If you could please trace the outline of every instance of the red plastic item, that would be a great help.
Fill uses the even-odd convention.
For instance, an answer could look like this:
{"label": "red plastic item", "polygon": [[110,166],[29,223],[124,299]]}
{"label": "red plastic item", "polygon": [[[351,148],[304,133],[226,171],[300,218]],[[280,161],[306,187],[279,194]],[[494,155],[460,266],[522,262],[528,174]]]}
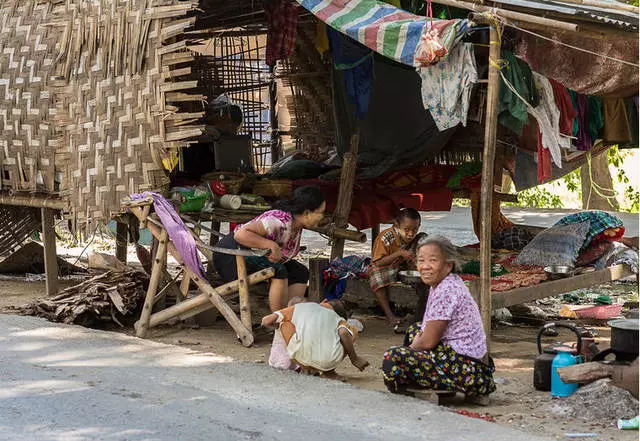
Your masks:
{"label": "red plastic item", "polygon": [[222,196],[226,194],[226,188],[223,182],[222,182],[218,180],[214,180],[209,183],[211,190],[214,194],[218,196]]}
{"label": "red plastic item", "polygon": [[619,316],[622,310],[623,304],[615,304],[613,305],[599,305],[586,308],[582,308],[574,310],[578,318],[591,318],[604,320]]}

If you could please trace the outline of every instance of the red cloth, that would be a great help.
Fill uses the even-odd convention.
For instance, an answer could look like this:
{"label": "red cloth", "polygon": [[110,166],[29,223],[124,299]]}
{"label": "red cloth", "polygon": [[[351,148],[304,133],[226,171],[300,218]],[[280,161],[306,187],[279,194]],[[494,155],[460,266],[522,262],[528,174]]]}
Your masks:
{"label": "red cloth", "polygon": [[565,86],[551,78],[548,79],[552,87],[556,104],[560,112],[560,119],[559,123],[560,133],[567,135],[572,135],[573,125],[574,120],[577,115],[575,108],[573,106],[572,101],[567,88]]}
{"label": "red cloth", "polygon": [[[399,172],[391,172],[372,180],[360,180],[355,183],[351,210],[348,222],[359,230],[369,228],[376,224],[391,222],[402,208],[412,208],[422,211],[450,211],[453,198],[453,192],[445,186],[449,178],[455,171],[456,166],[430,166]],[[313,185],[319,187],[323,192],[326,198],[328,212],[333,212],[336,206],[339,188],[339,183],[319,180],[297,180],[292,182],[295,188],[305,185]]]}
{"label": "red cloth", "polygon": [[268,26],[268,32],[266,50],[266,64],[270,66],[274,66],[277,60],[288,58],[291,54],[295,44],[298,13],[299,8],[297,3],[284,0],[273,0],[265,4],[265,12],[267,16]]}
{"label": "red cloth", "polygon": [[537,166],[538,182],[543,183],[547,180],[552,178],[552,162],[551,155],[549,150],[544,148],[542,144],[542,136],[540,131],[538,131],[538,139],[537,143],[538,151],[538,159]]}

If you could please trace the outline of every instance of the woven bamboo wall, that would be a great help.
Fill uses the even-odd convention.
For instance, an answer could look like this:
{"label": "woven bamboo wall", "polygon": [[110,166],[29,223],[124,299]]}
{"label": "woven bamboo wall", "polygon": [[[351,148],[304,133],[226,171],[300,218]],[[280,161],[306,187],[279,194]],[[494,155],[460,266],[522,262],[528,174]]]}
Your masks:
{"label": "woven bamboo wall", "polygon": [[290,58],[280,63],[277,70],[277,77],[282,80],[283,85],[290,88],[290,94],[287,98],[287,104],[291,118],[290,132],[296,143],[296,149],[304,151],[309,154],[309,158],[321,161],[327,159],[329,152],[335,148],[335,128],[333,120],[333,102],[331,80],[331,66],[330,61],[321,57],[315,45],[317,25],[317,20],[308,18],[298,23],[297,36],[294,50]]}
{"label": "woven bamboo wall", "polygon": [[183,92],[196,86],[196,82],[183,80],[190,72],[191,55],[182,36],[185,30],[194,24],[195,18],[187,16],[198,6],[198,0],[0,0],[0,18],[2,25],[0,36],[0,160],[2,165],[1,182],[3,189],[57,194],[68,202],[71,213],[82,226],[108,218],[120,209],[120,200],[130,194],[150,190],[163,190],[169,182],[163,163],[177,148],[188,145],[188,138],[201,134],[201,127],[196,125],[200,112],[182,113],[179,106],[188,101],[200,100],[202,96]]}

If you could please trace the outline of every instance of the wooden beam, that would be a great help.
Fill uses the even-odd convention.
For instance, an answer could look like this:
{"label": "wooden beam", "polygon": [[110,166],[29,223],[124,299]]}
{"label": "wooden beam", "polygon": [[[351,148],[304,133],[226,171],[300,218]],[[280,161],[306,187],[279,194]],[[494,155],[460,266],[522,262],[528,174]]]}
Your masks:
{"label": "wooden beam", "polygon": [[55,213],[53,209],[41,207],[42,231],[43,235],[44,257],[46,280],[46,295],[49,296],[54,295],[58,289],[58,270],[56,246],[56,238],[54,224],[54,217]]}
{"label": "wooden beam", "polygon": [[150,326],[150,319],[156,294],[158,289],[161,278],[166,265],[167,251],[169,239],[167,231],[163,228],[159,234],[159,244],[153,262],[152,271],[146,296],[140,318],[135,324],[136,334],[139,338],[144,338]]}
{"label": "wooden beam", "polygon": [[487,97],[487,105],[482,170],[480,212],[480,309],[487,341],[487,347],[489,352],[491,324],[491,239],[492,232],[491,228],[492,222],[491,215],[492,207],[494,167],[495,159],[498,105],[500,81],[499,69],[497,62],[501,56],[501,46],[498,31],[495,27],[491,25],[490,34],[489,67]]}
{"label": "wooden beam", "polygon": [[579,32],[581,28],[576,24],[527,14],[478,4],[459,0],[434,0],[435,3],[465,9],[479,13],[489,12],[498,16],[518,21],[524,24],[528,23],[532,23],[545,26],[550,30],[558,30],[575,32]]}
{"label": "wooden beam", "polygon": [[66,202],[59,198],[50,196],[30,195],[32,196],[15,195],[11,195],[4,193],[0,193],[0,204],[31,207],[38,208],[48,208],[56,210],[63,210],[67,208]]}
{"label": "wooden beam", "polygon": [[239,292],[240,314],[240,318],[243,325],[250,330],[252,329],[251,314],[249,296],[249,291],[247,277],[247,272],[245,258],[241,256],[236,256],[236,260]]}
{"label": "wooden beam", "polygon": [[[344,155],[340,179],[339,190],[336,208],[334,212],[334,225],[338,228],[342,228],[347,226],[352,203],[353,191],[356,174],[360,136],[359,128],[357,128],[355,133],[351,139],[349,151]],[[335,239],[331,251],[331,260],[337,257],[342,257],[344,249],[344,239]]]}
{"label": "wooden beam", "polygon": [[491,295],[493,309],[498,309],[524,303],[538,299],[565,293],[575,290],[585,288],[604,283],[620,279],[634,275],[626,265],[616,265],[605,269],[557,280],[544,282],[533,286],[525,287],[503,292],[496,292]]}

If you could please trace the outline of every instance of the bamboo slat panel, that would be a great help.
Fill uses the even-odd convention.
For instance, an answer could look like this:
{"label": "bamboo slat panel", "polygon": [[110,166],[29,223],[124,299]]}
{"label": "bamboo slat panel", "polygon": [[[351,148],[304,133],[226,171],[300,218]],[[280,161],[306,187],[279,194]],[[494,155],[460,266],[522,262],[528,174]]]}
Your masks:
{"label": "bamboo slat panel", "polygon": [[0,257],[5,257],[11,254],[19,248],[29,239],[33,232],[41,228],[41,222],[40,209],[28,207],[21,207],[4,205],[0,205]]}
{"label": "bamboo slat panel", "polygon": [[4,189],[57,194],[69,202],[71,212],[80,226],[107,219],[120,208],[120,200],[129,194],[149,190],[161,191],[170,183],[162,161],[202,132],[195,119],[188,115],[182,118],[179,104],[166,102],[165,94],[183,92],[196,86],[196,82],[183,80],[190,72],[191,54],[182,35],[195,21],[192,11],[199,5],[197,0],[5,0],[0,2],[0,123],[3,134],[0,138],[1,184]]}

